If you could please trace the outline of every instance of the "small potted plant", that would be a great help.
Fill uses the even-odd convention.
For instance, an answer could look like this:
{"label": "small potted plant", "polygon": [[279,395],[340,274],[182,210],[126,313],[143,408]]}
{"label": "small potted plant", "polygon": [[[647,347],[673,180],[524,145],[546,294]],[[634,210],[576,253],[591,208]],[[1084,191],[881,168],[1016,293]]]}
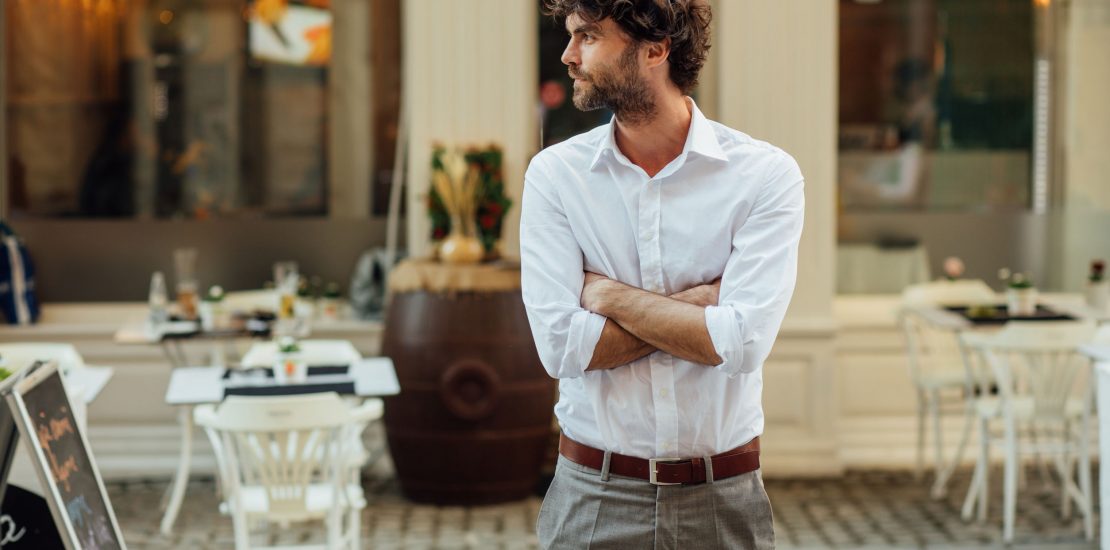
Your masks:
{"label": "small potted plant", "polygon": [[1032,282],[1025,274],[1019,272],[1011,274],[1007,268],[1000,272],[1000,277],[1007,281],[1007,310],[1010,317],[1026,317],[1033,316],[1036,311],[1038,292]]}
{"label": "small potted plant", "polygon": [[1086,301],[1089,307],[1098,311],[1105,311],[1110,303],[1110,284],[1106,281],[1104,276],[1105,264],[1104,260],[1099,259],[1091,261],[1086,292]]}
{"label": "small potted plant", "polygon": [[280,338],[277,343],[277,360],[274,366],[274,377],[276,382],[280,384],[295,383],[303,383],[307,376],[307,366],[300,354],[301,350],[295,338],[286,336]]}
{"label": "small potted plant", "polygon": [[224,291],[219,285],[213,285],[203,298],[198,310],[202,331],[211,331],[226,326],[225,312],[223,307]]}

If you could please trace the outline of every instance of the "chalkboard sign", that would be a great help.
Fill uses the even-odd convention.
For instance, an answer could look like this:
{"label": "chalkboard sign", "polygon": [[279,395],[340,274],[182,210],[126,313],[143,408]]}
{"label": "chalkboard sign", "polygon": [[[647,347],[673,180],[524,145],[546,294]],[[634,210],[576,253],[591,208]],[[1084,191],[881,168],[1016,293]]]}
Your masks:
{"label": "chalkboard sign", "polygon": [[6,405],[0,403],[0,502],[4,502],[4,497],[7,486],[7,479],[12,464],[14,460],[19,440],[19,433],[10,411]]}
{"label": "chalkboard sign", "polygon": [[25,444],[33,451],[35,467],[42,481],[53,516],[67,548],[71,550],[108,550],[125,548],[122,536],[87,441],[74,417],[61,374],[52,362],[31,371],[15,384],[7,399]]}

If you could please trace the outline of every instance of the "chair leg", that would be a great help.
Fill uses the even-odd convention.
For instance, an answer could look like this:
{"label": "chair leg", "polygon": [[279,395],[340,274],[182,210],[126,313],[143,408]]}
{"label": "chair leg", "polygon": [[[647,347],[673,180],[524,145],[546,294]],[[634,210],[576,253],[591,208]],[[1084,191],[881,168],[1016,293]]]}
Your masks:
{"label": "chair leg", "polygon": [[235,546],[236,550],[249,550],[250,546],[250,525],[244,513],[236,506],[232,506],[232,517]]}
{"label": "chair leg", "polygon": [[929,413],[934,430],[934,465],[933,467],[935,479],[940,480],[945,468],[943,441],[940,408],[939,402],[940,398],[939,391],[935,390],[931,392],[929,404]]}
{"label": "chair leg", "polygon": [[980,478],[980,483],[978,507],[978,521],[982,523],[986,521],[988,516],[988,506],[990,498],[989,491],[990,469],[990,443],[987,420],[983,419],[982,431],[984,438],[981,443],[981,447],[983,470],[983,474]]}
{"label": "chair leg", "polygon": [[1060,482],[1061,504],[1061,517],[1066,520],[1070,519],[1072,510],[1072,501],[1074,496],[1071,490],[1073,486],[1073,470],[1071,457],[1066,454],[1056,457],[1056,466],[1057,472]]}
{"label": "chair leg", "polygon": [[970,401],[969,406],[965,411],[963,427],[960,439],[953,460],[946,465],[943,471],[937,475],[932,492],[935,499],[942,499],[947,493],[947,483],[955,470],[962,462],[963,456],[968,442],[970,438],[971,429],[974,421],[974,412],[970,407]]}
{"label": "chair leg", "polygon": [[1003,538],[1004,542],[1009,543],[1013,541],[1016,512],[1017,475],[1019,468],[1016,438],[1011,430],[1006,436],[1006,454],[1004,464],[1004,485]]}
{"label": "chair leg", "polygon": [[919,389],[918,394],[917,442],[916,456],[915,479],[919,480],[923,477],[924,465],[926,422],[926,401],[924,392]]}
{"label": "chair leg", "polygon": [[340,550],[344,544],[342,536],[343,534],[341,526],[342,518],[342,512],[337,509],[333,509],[328,513],[326,521],[327,537],[327,548],[330,550]]}
{"label": "chair leg", "polygon": [[973,511],[978,500],[982,500],[986,497],[982,494],[983,485],[982,480],[987,474],[988,459],[987,450],[989,443],[984,421],[979,422],[979,434],[980,444],[979,451],[974,471],[961,512],[961,517],[966,521],[971,519]]}
{"label": "chair leg", "polygon": [[361,526],[360,521],[361,509],[352,506],[349,513],[350,516],[349,527],[350,534],[349,545],[350,550],[359,550],[361,546]]}
{"label": "chair leg", "polygon": [[1089,427],[1085,425],[1080,428],[1084,431],[1080,434],[1080,448],[1078,460],[1078,474],[1080,489],[1082,496],[1082,509],[1086,541],[1094,541],[1093,510],[1093,501],[1089,442],[1090,434]]}

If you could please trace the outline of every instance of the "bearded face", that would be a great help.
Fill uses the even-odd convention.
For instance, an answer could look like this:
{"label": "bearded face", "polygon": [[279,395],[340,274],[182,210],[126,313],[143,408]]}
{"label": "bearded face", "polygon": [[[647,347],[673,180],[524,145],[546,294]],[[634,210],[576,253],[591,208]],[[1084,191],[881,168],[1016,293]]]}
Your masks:
{"label": "bearded face", "polygon": [[600,63],[588,68],[575,64],[570,64],[568,71],[571,77],[575,79],[574,86],[573,102],[578,109],[585,111],[601,109],[609,109],[623,122],[632,123],[650,119],[656,113],[656,106],[646,81],[639,71],[637,55],[641,46],[631,42],[614,62]]}

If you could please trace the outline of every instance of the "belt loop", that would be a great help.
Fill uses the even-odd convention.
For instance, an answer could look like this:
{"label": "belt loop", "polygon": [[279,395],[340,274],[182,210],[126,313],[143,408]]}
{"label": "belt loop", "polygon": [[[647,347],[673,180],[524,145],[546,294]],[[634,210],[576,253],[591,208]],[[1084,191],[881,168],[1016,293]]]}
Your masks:
{"label": "belt loop", "polygon": [[712,457],[707,456],[703,458],[705,465],[705,478],[707,484],[714,484],[713,464]]}
{"label": "belt loop", "polygon": [[604,453],[602,466],[601,471],[601,480],[604,482],[609,482],[610,472],[611,451],[605,451]]}

